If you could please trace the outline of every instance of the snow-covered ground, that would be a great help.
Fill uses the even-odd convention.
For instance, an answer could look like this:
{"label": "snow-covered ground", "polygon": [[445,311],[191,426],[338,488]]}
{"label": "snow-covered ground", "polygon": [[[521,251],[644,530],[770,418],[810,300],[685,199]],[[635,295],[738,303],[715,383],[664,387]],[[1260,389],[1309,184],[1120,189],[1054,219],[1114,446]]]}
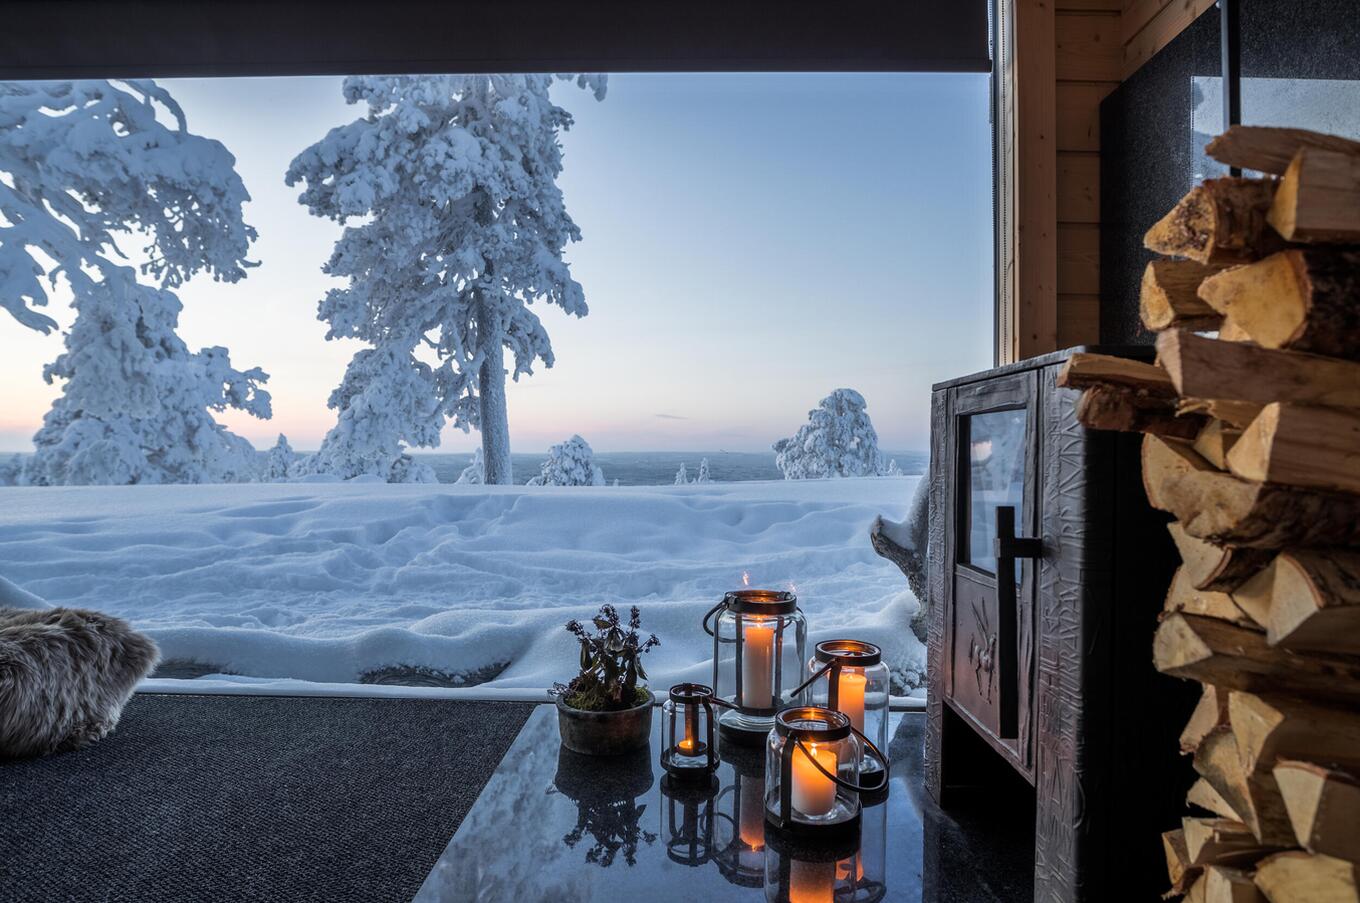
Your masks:
{"label": "snow-covered ground", "polygon": [[560,626],[569,618],[591,615],[602,602],[642,607],[643,626],[663,639],[646,661],[654,686],[710,677],[710,642],[699,626],[703,613],[748,572],[753,586],[796,589],[809,623],[809,642],[847,635],[880,643],[897,673],[924,671],[924,651],[907,626],[917,604],[898,569],[873,554],[866,531],[876,514],[902,519],[919,476],[623,488],[601,487],[542,488],[354,483],[0,488],[0,576],[53,604],[101,609],[127,618],[156,638],[166,660],[186,660],[247,677],[346,683],[393,665],[457,674],[509,663],[487,686],[499,688],[545,687],[570,677],[577,656],[574,641]]}

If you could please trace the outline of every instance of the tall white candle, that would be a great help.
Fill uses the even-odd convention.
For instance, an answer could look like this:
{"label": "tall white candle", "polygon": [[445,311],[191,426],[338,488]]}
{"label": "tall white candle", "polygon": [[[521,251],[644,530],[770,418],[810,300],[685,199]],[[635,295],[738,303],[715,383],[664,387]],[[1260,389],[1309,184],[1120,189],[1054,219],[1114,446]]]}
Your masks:
{"label": "tall white candle", "polygon": [[842,670],[838,680],[837,709],[848,717],[855,729],[863,733],[864,729],[865,697],[867,678],[863,672],[856,670]]}
{"label": "tall white candle", "polygon": [[773,689],[774,626],[765,626],[768,621],[758,620],[743,624],[742,641],[742,697],[739,703],[747,707],[768,709],[773,707]]}
{"label": "tall white candle", "polygon": [[803,747],[794,749],[791,764],[791,803],[793,808],[807,816],[822,816],[830,812],[835,804],[836,788],[834,783],[826,774],[837,774],[838,760],[836,750],[824,746],[820,747],[815,743],[805,743]]}

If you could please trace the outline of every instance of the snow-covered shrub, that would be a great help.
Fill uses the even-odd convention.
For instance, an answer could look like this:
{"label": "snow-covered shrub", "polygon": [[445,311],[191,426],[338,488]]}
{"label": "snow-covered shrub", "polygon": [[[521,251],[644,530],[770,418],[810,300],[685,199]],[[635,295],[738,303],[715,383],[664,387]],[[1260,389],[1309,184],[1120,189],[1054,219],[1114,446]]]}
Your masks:
{"label": "snow-covered shrub", "polygon": [[485,474],[482,447],[477,447],[474,452],[470,463],[460,474],[455,483],[469,485],[480,485],[485,483]]}
{"label": "snow-covered shrub", "polygon": [[0,486],[12,486],[23,485],[25,481],[25,469],[23,455],[15,454],[8,459],[0,462]]}
{"label": "snow-covered shrub", "polygon": [[[423,462],[416,461],[411,455],[402,454],[392,465],[386,481],[392,483],[413,483],[434,484],[438,483],[437,476],[431,466]],[[377,475],[366,475],[371,478]]]}
{"label": "snow-covered shrub", "polygon": [[700,463],[698,473],[694,481],[695,483],[702,484],[711,482],[709,467],[709,461],[705,456]]}
{"label": "snow-covered shrub", "polygon": [[681,462],[680,466],[676,474],[674,481],[674,485],[686,485],[690,482],[689,480],[685,463]]}
{"label": "snow-covered shrub", "polygon": [[[0,302],[21,324],[45,333],[58,324],[35,310],[50,301],[42,282],[66,281],[77,316],[64,341],[65,352],[43,370],[46,381],[63,380],[63,389],[34,438],[36,449],[28,468],[28,481],[39,484],[210,482],[256,478],[256,454],[247,442],[216,423],[210,412],[236,408],[266,419],[271,413],[262,369],[234,370],[224,347],[190,351],[176,333],[181,305],[172,290],[199,271],[230,283],[244,278],[255,230],[242,221],[242,204],[249,198],[226,149],[218,142],[188,133],[182,110],[168,93],[148,80],[116,83],[104,81],[0,83],[0,210],[11,225],[0,230]],[[132,233],[145,240],[142,272],[160,287],[139,284],[135,270],[112,262],[123,255],[115,240]],[[162,109],[175,120],[169,125],[157,118]]]}
{"label": "snow-covered shrub", "polygon": [[809,419],[793,437],[779,440],[773,446],[776,456],[776,464],[786,479],[805,479],[886,475],[895,464],[886,463],[878,447],[878,437],[867,412],[864,397],[852,389],[842,388],[834,391],[809,412]]}
{"label": "snow-covered shrub", "polygon": [[[548,97],[555,76],[544,74],[354,76],[342,82],[346,102],[365,105],[365,116],[335,129],[294,158],[285,177],[288,185],[304,185],[299,200],[313,214],[347,225],[323,271],[348,281],[321,300],[318,317],[329,325],[326,339],[357,338],[372,346],[358,353],[328,403],[339,420],[323,441],[315,466],[344,476],[364,472],[392,478],[402,447],[436,447],[445,421],[482,432],[485,482],[506,485],[512,481],[504,386],[506,348],[512,354],[511,378],[531,373],[536,360],[551,368],[554,358],[547,331],[527,305],[538,299],[579,317],[588,313],[583,293],[561,256],[567,243],[581,238],[555,181],[563,168],[559,134],[572,124],[571,116]],[[575,83],[604,97],[605,76],[579,75]],[[434,354],[433,368],[416,359],[417,347]]]}
{"label": "snow-covered shrub", "polygon": [[280,433],[275,445],[267,453],[262,475],[262,479],[270,481],[287,479],[292,474],[299,456],[293,449],[284,434]]}
{"label": "snow-covered shrub", "polygon": [[527,486],[604,486],[605,480],[602,469],[593,462],[593,451],[587,442],[577,434],[571,438],[550,448],[548,459],[543,462],[540,474],[528,481]]}

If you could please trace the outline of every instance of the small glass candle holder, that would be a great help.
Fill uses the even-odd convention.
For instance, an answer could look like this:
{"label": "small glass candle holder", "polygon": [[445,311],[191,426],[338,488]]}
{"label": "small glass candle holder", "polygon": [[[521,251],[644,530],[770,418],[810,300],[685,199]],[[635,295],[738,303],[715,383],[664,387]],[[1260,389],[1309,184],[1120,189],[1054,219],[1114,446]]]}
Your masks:
{"label": "small glass candle holder", "polygon": [[722,760],[719,775],[723,786],[718,796],[716,817],[717,851],[714,858],[720,873],[727,882],[736,886],[755,888],[762,886],[765,875],[766,825],[764,809],[764,749],[742,744],[728,743],[725,735],[720,738]]}
{"label": "small glass candle holder", "polygon": [[702,624],[713,640],[714,686],[717,697],[729,705],[730,710],[722,713],[719,723],[722,730],[758,744],[772,728],[775,714],[780,707],[797,700],[793,689],[800,681],[805,658],[806,624],[794,593],[768,590],[746,589],[728,593],[706,615]]}
{"label": "small glass candle holder", "polygon": [[704,772],[701,779],[686,778],[678,779],[672,774],[665,775],[660,783],[664,803],[661,830],[668,858],[672,861],[685,866],[696,867],[709,862],[716,852],[715,827],[716,798],[719,790],[718,779],[712,774]]}
{"label": "small glass candle holder", "polygon": [[[808,665],[809,677],[799,689],[807,703],[842,712],[849,718],[852,727],[880,751],[886,749],[889,714],[890,674],[877,645],[856,640],[839,639],[819,642]],[[885,765],[868,753],[868,745],[863,745],[861,752],[860,773],[864,786],[886,785]]]}
{"label": "small glass candle holder", "polygon": [[849,878],[858,854],[858,837],[852,832],[838,834],[827,840],[816,842],[801,842],[794,836],[781,832],[772,832],[765,859],[765,899],[771,903],[840,903],[846,901],[862,902],[852,896],[857,889]]}
{"label": "small glass candle holder", "polygon": [[830,833],[835,829],[857,828],[860,812],[859,793],[875,790],[860,786],[861,749],[866,746],[886,773],[886,763],[874,744],[866,742],[852,728],[848,717],[841,712],[817,706],[800,706],[779,711],[767,743],[765,791],[765,809],[767,822],[784,831]]}
{"label": "small glass candle holder", "polygon": [[692,778],[706,778],[716,769],[718,762],[714,733],[714,692],[710,687],[694,683],[682,683],[671,687],[668,698],[662,705],[663,725],[663,747],[659,761],[667,773],[679,779]]}

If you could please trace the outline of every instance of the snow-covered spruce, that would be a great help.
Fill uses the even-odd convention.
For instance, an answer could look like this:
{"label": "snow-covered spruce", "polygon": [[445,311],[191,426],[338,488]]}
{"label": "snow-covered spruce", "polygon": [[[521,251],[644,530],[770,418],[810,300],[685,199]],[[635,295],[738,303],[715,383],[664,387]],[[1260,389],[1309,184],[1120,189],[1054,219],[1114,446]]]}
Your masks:
{"label": "snow-covered spruce", "polygon": [[701,459],[698,472],[694,482],[698,484],[705,484],[710,482],[709,460],[705,457]]}
{"label": "snow-covered spruce", "polygon": [[[183,112],[169,94],[150,81],[100,81],[0,83],[0,221],[9,223],[0,232],[0,304],[23,325],[46,334],[58,324],[36,310],[50,301],[43,283],[67,283],[77,318],[64,340],[65,351],[43,371],[46,381],[63,380],[63,392],[46,415],[22,480],[36,485],[213,482],[256,479],[257,455],[248,442],[224,429],[210,414],[231,407],[268,419],[271,405],[262,369],[234,370],[225,347],[211,347],[192,353],[176,333],[181,304],[172,290],[199,271],[231,283],[245,277],[247,249],[257,233],[242,221],[242,204],[250,198],[234,168],[235,160],[219,142],[188,133]],[[133,236],[145,241],[141,271],[160,287],[139,284],[137,271],[112,261],[124,255],[116,240]],[[157,117],[163,111],[175,120],[168,125]]]}
{"label": "snow-covered spruce", "polygon": [[474,452],[470,463],[460,474],[455,483],[467,485],[480,485],[485,483],[485,477],[483,453],[481,447],[477,447]]}
{"label": "snow-covered spruce", "polygon": [[551,447],[548,454],[548,459],[543,462],[540,474],[529,480],[526,485],[535,486],[605,486],[603,470],[593,462],[593,451],[587,442],[579,435],[573,435],[569,440]]}
{"label": "snow-covered spruce", "polygon": [[24,457],[19,454],[14,454],[6,460],[0,462],[0,486],[12,486],[23,485],[25,481]]}
{"label": "snow-covered spruce", "polygon": [[[346,101],[366,104],[365,116],[333,130],[291,161],[286,184],[304,186],[299,200],[311,213],[347,225],[323,271],[349,281],[319,302],[319,318],[329,325],[327,339],[358,338],[372,346],[358,353],[329,402],[339,420],[323,441],[313,466],[343,477],[372,473],[392,482],[417,472],[408,466],[394,467],[406,447],[436,447],[445,422],[482,431],[485,483],[512,483],[505,391],[505,348],[513,356],[512,378],[531,373],[536,360],[552,367],[554,357],[547,332],[528,305],[538,299],[579,317],[588,313],[583,293],[561,256],[567,243],[581,238],[555,182],[563,166],[559,134],[573,123],[569,113],[548,98],[554,76],[541,74],[351,77],[342,84]],[[604,97],[605,76],[566,77]],[[435,361],[428,365],[417,356],[417,349]]]}
{"label": "snow-covered spruce", "polygon": [[280,433],[276,443],[267,453],[261,478],[268,481],[285,480],[293,474],[299,456],[293,449],[284,434]]}
{"label": "snow-covered spruce", "polygon": [[835,390],[810,411],[808,422],[799,428],[794,437],[778,440],[773,446],[776,456],[776,464],[786,479],[809,479],[833,477],[853,477],[901,474],[895,461],[886,461],[878,448],[878,438],[866,409],[866,402],[861,394],[851,389],[841,388]]}
{"label": "snow-covered spruce", "polygon": [[689,480],[685,463],[682,461],[674,479],[674,485],[686,485],[690,482]]}

